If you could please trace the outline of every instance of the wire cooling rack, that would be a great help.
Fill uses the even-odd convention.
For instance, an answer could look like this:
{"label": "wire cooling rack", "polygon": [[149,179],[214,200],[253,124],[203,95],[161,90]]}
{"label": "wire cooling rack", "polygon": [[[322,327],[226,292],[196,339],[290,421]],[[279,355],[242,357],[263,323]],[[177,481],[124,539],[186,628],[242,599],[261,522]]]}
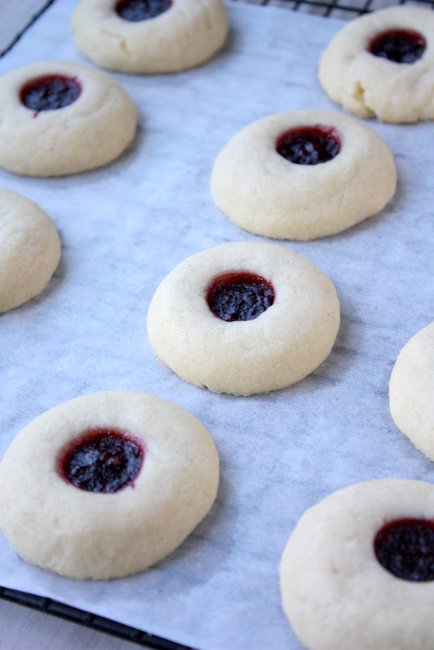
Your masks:
{"label": "wire cooling rack", "polygon": [[[0,586],[0,599],[5,600],[43,612],[128,641],[157,650],[195,650],[189,647],[111,620],[58,602],[54,600],[15,590],[6,588]],[[348,20],[372,11],[395,5],[412,4],[434,8],[434,0],[389,0],[227,0],[232,3],[246,3],[261,6],[276,6],[311,14]],[[39,12],[17,36],[12,43],[0,56],[4,56],[16,43],[21,37],[41,16],[56,0],[48,0]]]}
{"label": "wire cooling rack", "polygon": [[395,5],[412,4],[434,8],[434,0],[417,0],[413,1],[401,0],[231,0],[231,2],[245,2],[260,6],[279,6],[306,13],[347,20],[366,13]]}
{"label": "wire cooling rack", "polygon": [[85,611],[80,609],[65,605],[54,600],[11,589],[0,587],[0,599],[28,607],[89,628],[147,647],[154,648],[158,650],[194,650],[189,647],[148,633],[137,629]]}
{"label": "wire cooling rack", "polygon": [[[272,6],[283,7],[292,10],[327,17],[331,17],[346,20],[383,8],[396,5],[411,4],[430,7],[434,9],[434,0],[319,0],[228,0],[228,2],[253,4],[259,6]],[[32,19],[26,27],[18,34],[9,46],[0,52],[0,57],[4,56],[16,43],[27,30],[36,22],[49,6],[53,4],[56,0],[48,0]]]}

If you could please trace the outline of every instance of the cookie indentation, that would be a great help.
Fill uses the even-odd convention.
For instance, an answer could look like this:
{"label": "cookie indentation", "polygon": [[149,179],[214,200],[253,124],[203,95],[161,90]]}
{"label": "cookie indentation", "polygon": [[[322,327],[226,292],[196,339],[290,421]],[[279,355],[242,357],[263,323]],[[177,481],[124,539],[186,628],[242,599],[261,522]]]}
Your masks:
{"label": "cookie indentation", "polygon": [[303,165],[315,165],[330,161],[338,155],[341,149],[341,139],[335,128],[323,126],[305,126],[293,128],[280,135],[276,143],[276,151],[284,158],[293,163]]}
{"label": "cookie indentation", "polygon": [[388,523],[377,532],[374,541],[374,548],[377,559],[382,566],[396,577],[409,581],[423,582],[434,580],[434,521],[419,519],[400,519]]}
{"label": "cookie indentation", "polygon": [[418,32],[410,30],[400,30],[396,29],[383,32],[373,38],[369,44],[368,51],[375,56],[387,59],[394,62],[402,64],[412,64],[422,57],[426,48],[426,41],[422,34]]}
{"label": "cookie indentation", "polygon": [[81,93],[81,86],[77,79],[59,75],[45,75],[32,80],[25,84],[21,90],[20,97],[22,103],[28,108],[38,113],[42,111],[57,110],[68,106],[76,101]]}
{"label": "cookie indentation", "polygon": [[273,304],[275,296],[273,286],[269,281],[258,275],[250,273],[228,273],[214,279],[207,293],[207,302],[210,309],[218,318],[227,322],[236,321],[246,321],[256,319]]}
{"label": "cookie indentation", "polygon": [[172,0],[120,0],[117,4],[115,10],[118,15],[123,19],[132,22],[138,22],[154,18],[168,10],[172,4]]}
{"label": "cookie indentation", "polygon": [[143,446],[137,439],[115,430],[105,429],[96,429],[87,431],[70,443],[61,453],[58,464],[58,473],[67,481],[76,487],[83,490],[98,493],[114,493],[127,486],[133,484],[141,469],[145,454]]}

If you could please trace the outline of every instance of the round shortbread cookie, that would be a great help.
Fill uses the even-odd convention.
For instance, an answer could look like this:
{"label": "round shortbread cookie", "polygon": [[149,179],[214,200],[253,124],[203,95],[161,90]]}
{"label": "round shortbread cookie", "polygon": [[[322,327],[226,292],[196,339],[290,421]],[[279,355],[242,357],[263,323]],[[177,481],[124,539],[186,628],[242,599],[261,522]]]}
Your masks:
{"label": "round shortbread cookie", "polygon": [[24,303],[40,293],[48,283],[59,263],[61,252],[60,242],[56,227],[50,218],[34,203],[20,194],[4,189],[0,189],[0,313],[10,310]]}
{"label": "round shortbread cookie", "polygon": [[119,156],[131,142],[136,131],[137,117],[134,105],[120,85],[107,74],[90,67],[59,61],[51,61],[31,64],[15,70],[0,78],[0,167],[19,174],[34,176],[53,176],[77,173],[107,164]]}
{"label": "round shortbread cookie", "polygon": [[331,111],[304,110],[268,116],[249,125],[232,138],[219,154],[214,165],[211,181],[212,193],[218,208],[239,226],[253,233],[278,238],[306,240],[335,234],[380,211],[393,196],[396,186],[396,171],[392,154],[386,145],[371,129],[353,118]]}
{"label": "round shortbread cookie", "polygon": [[72,17],[72,35],[78,49],[88,58],[102,67],[132,73],[160,73],[175,72],[198,66],[213,56],[224,43],[228,30],[227,14],[222,0],[153,0],[149,1],[139,0],[79,0]]}
{"label": "round shortbread cookie", "polygon": [[217,451],[209,432],[196,418],[180,407],[166,400],[139,392],[113,391],[86,395],[60,405],[46,412],[33,421],[18,434],[0,464],[0,527],[13,548],[26,561],[66,576],[81,579],[105,579],[125,576],[145,569],[168,555],[184,540],[210,509],[217,492],[219,471]]}
{"label": "round shortbread cookie", "polygon": [[185,380],[215,392],[245,395],[267,392],[286,387],[302,379],[318,367],[330,353],[339,328],[340,316],[339,303],[333,283],[309,260],[275,244],[243,242],[226,244],[192,256],[176,267],[162,282],[156,291],[148,310],[148,333],[151,344],[160,360]]}
{"label": "round shortbread cookie", "polygon": [[280,569],[281,594],[284,609],[294,631],[303,645],[311,650],[418,650],[431,650],[434,646],[434,628],[431,620],[434,603],[434,485],[413,480],[385,479],[364,482],[336,492],[305,512],[292,534],[283,553]]}
{"label": "round shortbread cookie", "polygon": [[332,40],[321,56],[319,68],[319,79],[323,88],[332,99],[353,113],[365,117],[375,116],[384,122],[403,123],[434,119],[434,13],[429,9],[412,5],[386,8],[355,19],[343,27]]}
{"label": "round shortbread cookie", "polygon": [[391,375],[389,387],[389,398],[391,415],[396,425],[413,443],[421,451],[434,461],[434,322],[420,331],[406,343],[400,352]]}

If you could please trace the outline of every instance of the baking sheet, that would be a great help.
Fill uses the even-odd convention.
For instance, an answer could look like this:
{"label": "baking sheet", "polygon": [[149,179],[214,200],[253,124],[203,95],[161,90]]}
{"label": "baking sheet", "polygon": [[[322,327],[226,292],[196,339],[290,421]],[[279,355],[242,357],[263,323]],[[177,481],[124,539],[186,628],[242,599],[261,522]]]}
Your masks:
{"label": "baking sheet", "polygon": [[[369,122],[395,152],[400,184],[394,201],[379,215],[341,235],[311,243],[281,243],[311,258],[334,280],[341,300],[342,324],[333,353],[314,374],[288,390],[251,398],[215,395],[185,383],[155,359],[146,336],[146,310],[156,286],[171,268],[191,254],[227,241],[262,240],[237,229],[213,206],[208,183],[214,158],[227,139],[247,123],[273,112],[313,107],[337,109],[326,97],[315,80],[318,55],[342,23],[274,8],[229,4],[232,32],[225,50],[205,67],[174,75],[147,77],[115,75],[136,102],[140,113],[140,129],[135,143],[120,160],[103,169],[71,177],[44,180],[19,177],[0,171],[0,185],[21,192],[41,205],[57,223],[63,243],[63,260],[48,288],[39,297],[0,318],[0,370],[2,382],[0,451],[1,455],[19,430],[42,411],[81,394],[106,389],[139,389],[163,396],[191,410],[212,431],[221,455],[221,484],[217,501],[210,514],[177,552],[149,571],[126,579],[93,583],[68,580],[31,566],[17,558],[0,535],[0,584],[51,598],[204,650],[295,650],[300,648],[281,611],[278,584],[278,561],[290,532],[305,509],[334,490],[358,481],[382,477],[406,477],[433,481],[433,466],[394,426],[388,412],[387,383],[396,354],[408,338],[434,318],[433,285],[433,194],[430,173],[433,166],[432,124],[397,126]],[[0,73],[32,61],[54,58],[86,62],[75,50],[67,31],[73,0],[56,1],[0,63]]]}

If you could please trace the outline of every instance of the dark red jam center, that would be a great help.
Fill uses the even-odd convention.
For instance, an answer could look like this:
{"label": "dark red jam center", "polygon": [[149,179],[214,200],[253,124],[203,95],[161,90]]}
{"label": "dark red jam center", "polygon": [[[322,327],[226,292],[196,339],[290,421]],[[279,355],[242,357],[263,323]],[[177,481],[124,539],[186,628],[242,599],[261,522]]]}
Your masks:
{"label": "dark red jam center", "polygon": [[374,548],[377,559],[384,568],[398,578],[410,581],[429,581],[434,580],[434,521],[419,519],[399,519],[391,522],[382,527],[377,533],[374,540]]}
{"label": "dark red jam center", "polygon": [[140,471],[144,458],[144,449],[141,443],[132,437],[115,430],[104,429],[88,430],[81,436],[73,441],[61,452],[58,462],[58,471],[61,476],[76,487],[85,491],[101,493],[113,493],[133,483]]}
{"label": "dark red jam center", "polygon": [[276,143],[276,151],[287,160],[293,163],[303,165],[314,165],[327,162],[339,154],[341,147],[341,142],[340,137],[335,128],[319,126],[305,126],[291,129],[280,135]]}
{"label": "dark red jam center", "polygon": [[241,273],[230,273],[217,277],[208,288],[207,295],[207,302],[210,309],[216,316],[225,321],[246,321],[255,319],[273,304],[275,296],[273,287],[269,281],[256,274]]}
{"label": "dark red jam center", "polygon": [[61,109],[75,102],[81,93],[81,86],[76,79],[57,75],[48,75],[31,80],[22,87],[20,95],[21,102],[28,108],[36,112]]}
{"label": "dark red jam center", "polygon": [[122,19],[133,22],[137,22],[154,18],[168,10],[172,4],[172,0],[120,0],[116,5],[115,11]]}
{"label": "dark red jam center", "polygon": [[378,57],[384,58],[397,63],[411,64],[421,58],[426,48],[426,42],[424,37],[419,33],[414,31],[397,29],[393,30],[389,30],[378,35],[371,40],[368,47],[369,52]]}

